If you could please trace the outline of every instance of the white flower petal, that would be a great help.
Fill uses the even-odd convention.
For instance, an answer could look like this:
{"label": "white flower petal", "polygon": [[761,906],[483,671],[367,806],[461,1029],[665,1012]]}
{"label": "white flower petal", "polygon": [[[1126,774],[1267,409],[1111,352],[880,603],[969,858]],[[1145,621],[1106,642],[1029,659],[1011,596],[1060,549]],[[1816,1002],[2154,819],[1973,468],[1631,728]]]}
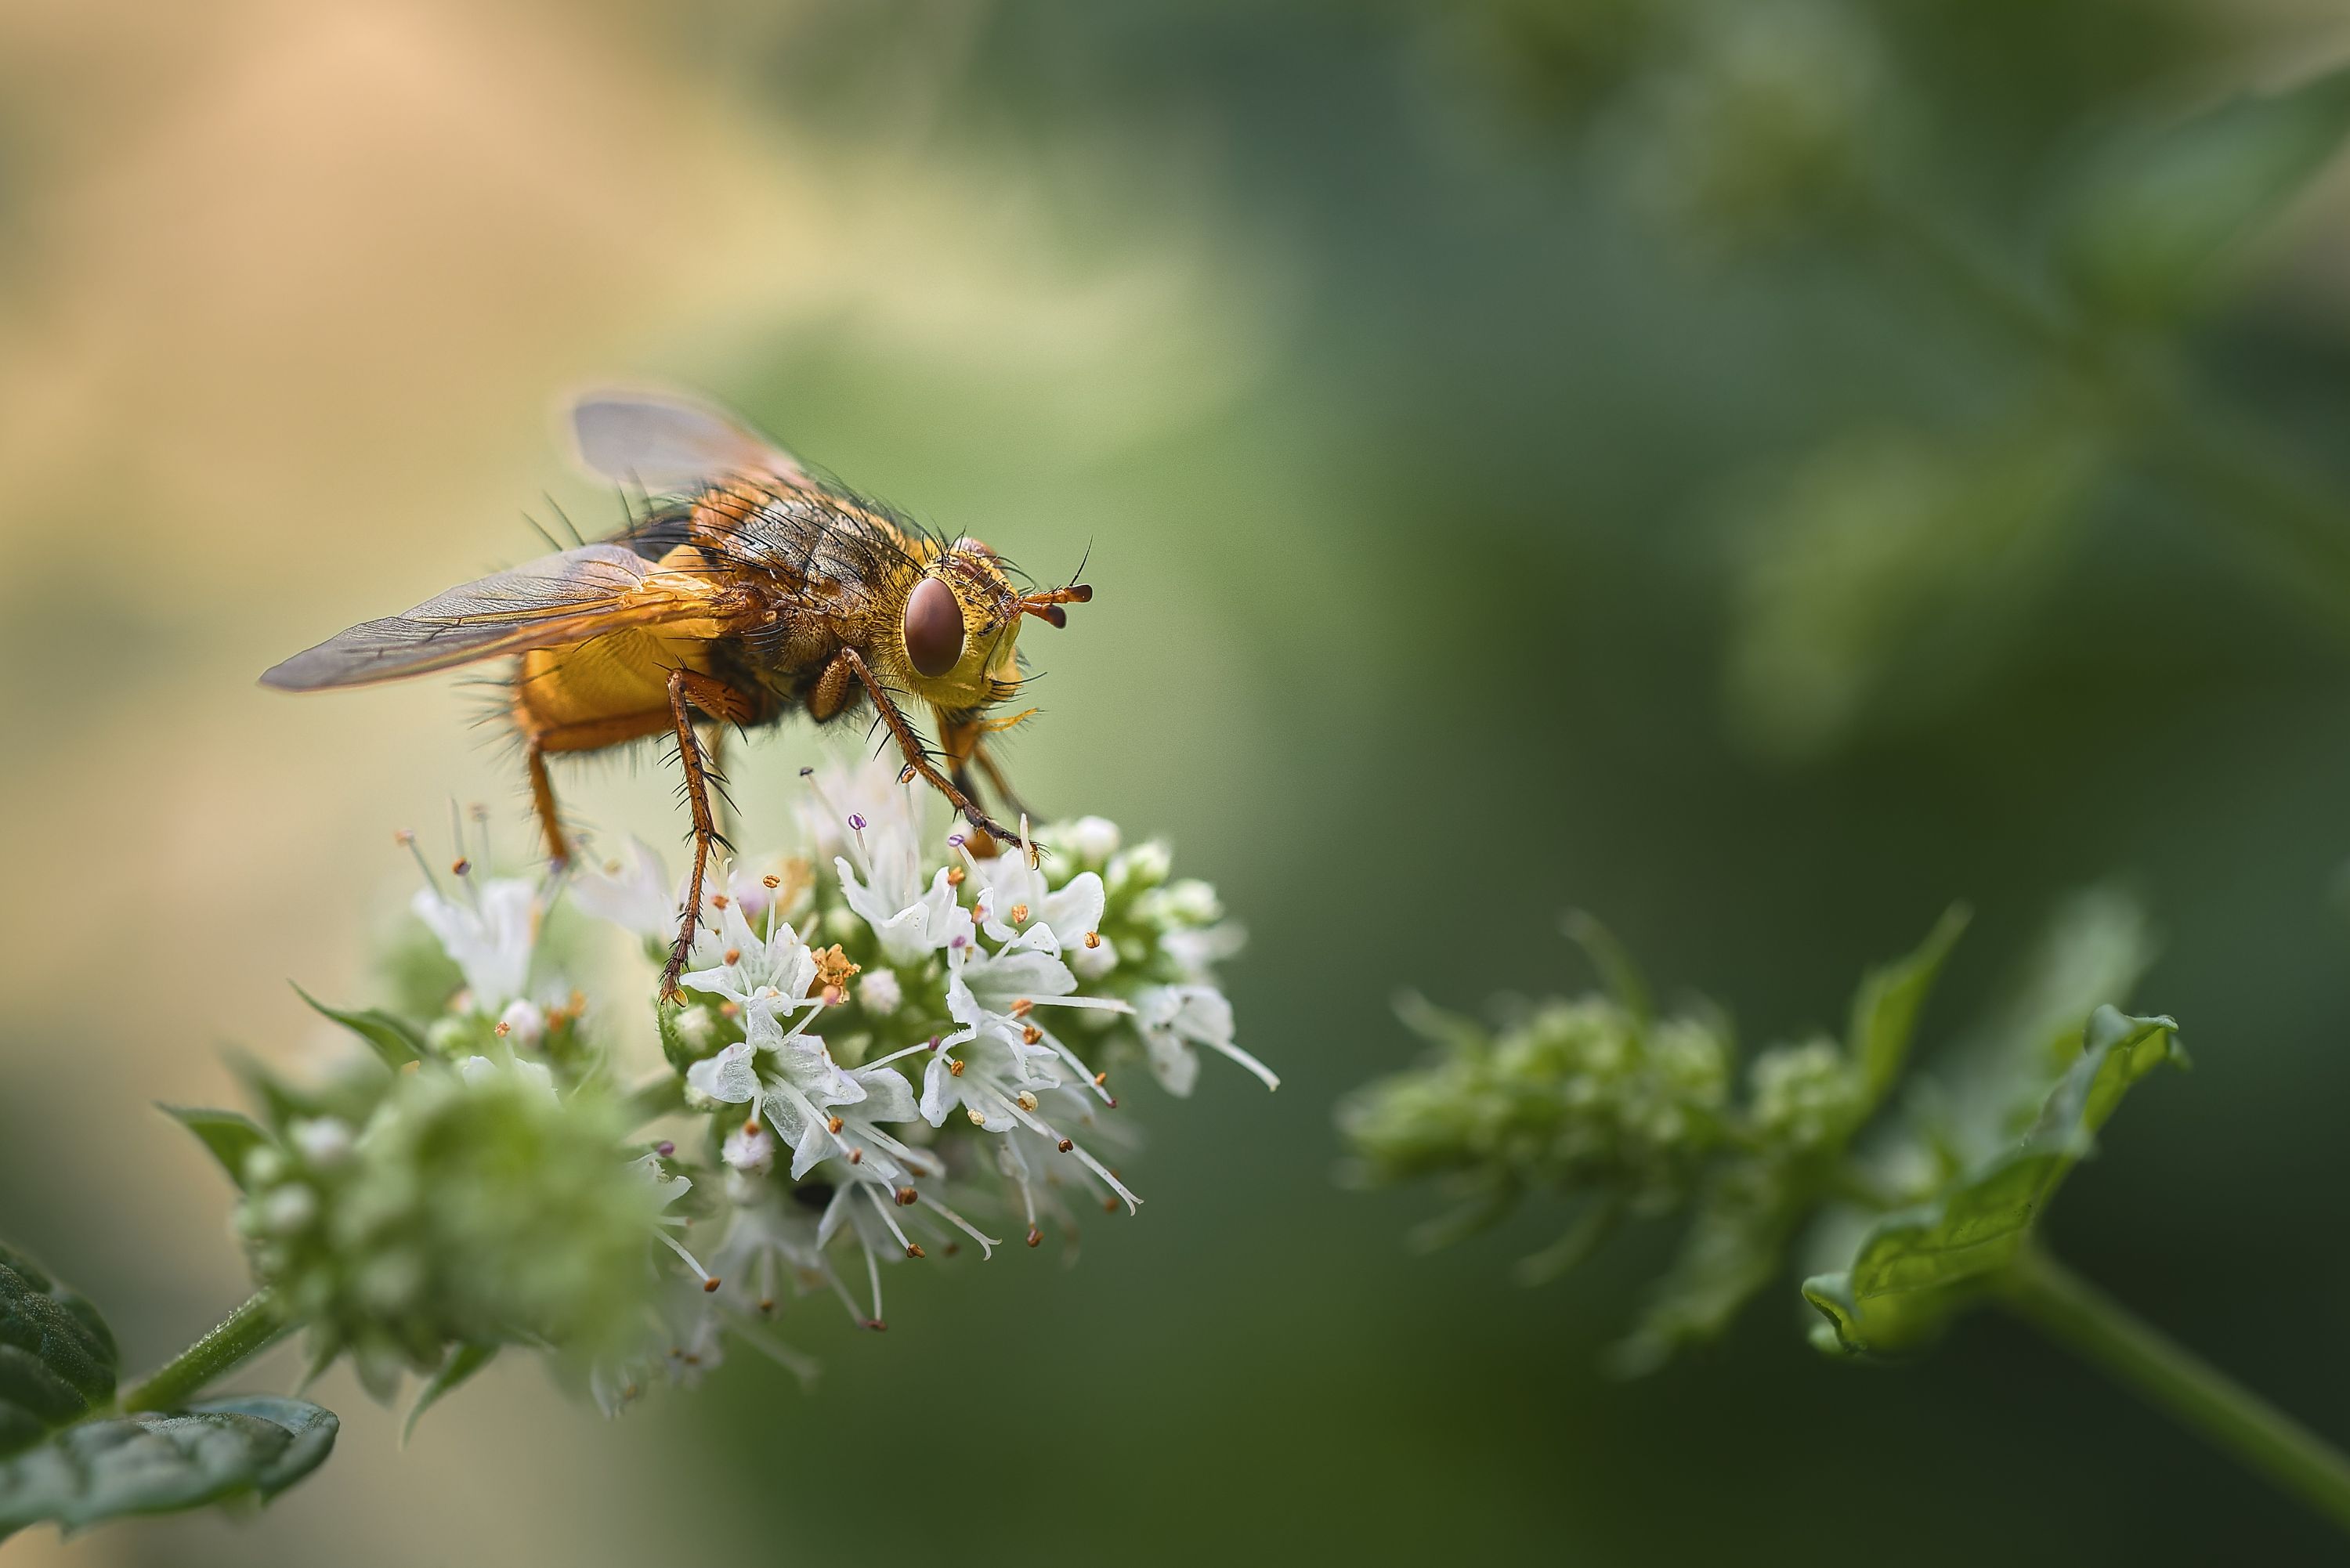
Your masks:
{"label": "white flower petal", "polygon": [[640,839],[632,837],[625,853],[607,866],[577,868],[567,885],[573,903],[584,912],[645,938],[669,937],[675,931],[681,909],[659,852]]}
{"label": "white flower petal", "polygon": [[687,1087],[712,1100],[729,1104],[749,1103],[758,1097],[760,1087],[755,1064],[755,1048],[747,1041],[728,1045],[714,1056],[691,1065],[686,1073]]}

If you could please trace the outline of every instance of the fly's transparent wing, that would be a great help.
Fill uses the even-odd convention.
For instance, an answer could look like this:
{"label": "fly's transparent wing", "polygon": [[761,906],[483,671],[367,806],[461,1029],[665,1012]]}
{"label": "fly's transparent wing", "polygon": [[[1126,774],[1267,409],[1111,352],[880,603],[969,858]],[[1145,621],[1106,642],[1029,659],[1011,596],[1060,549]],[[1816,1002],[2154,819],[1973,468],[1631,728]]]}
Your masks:
{"label": "fly's transparent wing", "polygon": [[810,483],[800,464],[772,443],[706,405],[669,394],[613,390],[585,393],[574,404],[570,420],[577,460],[589,472],[657,492],[682,492],[731,474],[766,475],[800,486]]}
{"label": "fly's transparent wing", "polygon": [[612,630],[671,625],[686,635],[715,636],[724,631],[717,585],[708,578],[659,568],[625,546],[595,545],[554,555],[447,591],[400,615],[364,622],[273,668],[261,678],[265,685],[296,691],[360,685],[416,675],[533,649],[567,646]]}

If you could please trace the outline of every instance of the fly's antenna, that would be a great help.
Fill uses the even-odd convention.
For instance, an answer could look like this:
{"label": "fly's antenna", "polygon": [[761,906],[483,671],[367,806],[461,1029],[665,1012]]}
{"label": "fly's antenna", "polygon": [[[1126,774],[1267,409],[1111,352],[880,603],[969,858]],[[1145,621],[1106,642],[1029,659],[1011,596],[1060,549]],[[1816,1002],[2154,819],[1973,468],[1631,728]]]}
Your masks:
{"label": "fly's antenna", "polygon": [[1060,607],[1066,603],[1088,603],[1094,595],[1090,586],[1081,583],[1074,583],[1066,587],[1024,596],[1017,601],[1020,613],[1034,615],[1057,628],[1066,627],[1066,616]]}
{"label": "fly's antenna", "polygon": [[1089,540],[1086,550],[1068,584],[1060,588],[1024,595],[1018,599],[1018,612],[1035,616],[1057,628],[1066,625],[1066,613],[1058,607],[1066,603],[1088,603],[1093,596],[1093,588],[1080,580],[1090,557],[1091,544]]}

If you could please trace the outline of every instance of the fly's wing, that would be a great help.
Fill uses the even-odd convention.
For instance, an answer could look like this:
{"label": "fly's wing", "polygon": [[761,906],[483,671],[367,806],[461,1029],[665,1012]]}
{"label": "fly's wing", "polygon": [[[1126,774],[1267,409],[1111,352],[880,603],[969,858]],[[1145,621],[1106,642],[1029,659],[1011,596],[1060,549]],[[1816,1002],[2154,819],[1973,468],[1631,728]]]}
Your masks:
{"label": "fly's wing", "polygon": [[595,391],[581,396],[573,406],[570,423],[578,462],[590,472],[619,482],[633,483],[653,492],[681,492],[732,474],[767,475],[798,486],[811,483],[799,462],[770,442],[706,405],[666,394],[629,391]]}
{"label": "fly's wing", "polygon": [[683,635],[715,636],[726,630],[717,586],[705,577],[660,568],[623,545],[594,545],[554,555],[450,590],[400,615],[364,622],[273,668],[260,678],[265,685],[296,691],[361,685],[429,672],[536,648],[560,647],[627,628],[671,627]]}

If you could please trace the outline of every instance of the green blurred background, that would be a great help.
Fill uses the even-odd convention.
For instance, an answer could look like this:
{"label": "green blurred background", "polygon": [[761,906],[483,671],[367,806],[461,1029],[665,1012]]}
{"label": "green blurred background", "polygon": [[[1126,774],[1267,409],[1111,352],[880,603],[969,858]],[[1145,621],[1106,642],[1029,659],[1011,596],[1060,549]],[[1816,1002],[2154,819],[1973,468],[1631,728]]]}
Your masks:
{"label": "green blurred background", "polygon": [[[712,1383],[609,1427],[505,1362],[425,1423],[412,1445],[338,1373],[343,1456],[255,1521],[171,1521],[10,1542],[11,1563],[776,1562],[1012,1562],[2137,1563],[2325,1560],[2324,1527],[2062,1355],[1989,1316],[1898,1373],[1826,1365],[1806,1347],[1793,1285],[1764,1297],[1721,1349],[1628,1386],[1596,1370],[1669,1237],[1641,1235],[1558,1287],[1516,1289],[1508,1261],[1549,1238],[1540,1215],[1434,1258],[1403,1245],[1431,1197],[1339,1191],[1333,1099],[1415,1054],[1388,1002],[1406,981],[1451,1003],[1586,983],[1555,922],[1569,905],[1599,910],[1665,984],[1720,998],[1752,1043],[1836,1020],[1861,966],[1908,949],[1953,896],[1981,911],[1927,1030],[1943,1040],[1995,986],[2063,890],[2116,873],[2144,891],[2169,940],[2137,1002],[2180,1018],[2198,1068],[2137,1096],[2054,1222],[2079,1269],[2337,1439],[2350,1438],[2350,1269],[2327,1241],[2350,1170],[2343,912],[2349,591],[2322,568],[2350,537],[2350,171],[2321,175],[2191,307],[2126,333],[2291,494],[2212,475],[2116,411],[1979,279],[2032,276],[2074,173],[2129,129],[2337,62],[2350,29],[2320,0],[1492,0],[1460,5],[689,0],[656,5],[11,0],[0,30],[0,713],[12,738],[0,800],[0,1228],[108,1305],[135,1365],[160,1360],[242,1293],[223,1183],[148,1102],[224,1100],[224,1042],[291,1060],[321,1044],[284,981],[363,994],[369,943],[411,884],[390,833],[484,799],[517,857],[529,841],[514,778],[449,681],[306,701],[256,690],[255,672],[338,628],[535,551],[520,511],[612,524],[618,505],[562,469],[548,413],[562,387],[618,375],[706,388],[854,483],[1054,575],[1090,548],[1097,604],[1033,643],[1049,710],[1012,759],[1038,802],[1168,834],[1254,934],[1230,978],[1246,1044],[1283,1071],[1281,1093],[1211,1070],[1189,1106],[1149,1096],[1141,1216],[1094,1228],[1074,1271],[1041,1252],[896,1282],[885,1338],[810,1302],[793,1327],[828,1368],[812,1394],[740,1355]],[[670,843],[667,775],[624,763],[579,772],[583,814]],[[740,769],[750,844],[778,837],[807,734],[786,731]],[[1877,204],[1822,198],[1821,170],[1857,167]],[[2318,544],[2279,552],[2280,509]]]}

